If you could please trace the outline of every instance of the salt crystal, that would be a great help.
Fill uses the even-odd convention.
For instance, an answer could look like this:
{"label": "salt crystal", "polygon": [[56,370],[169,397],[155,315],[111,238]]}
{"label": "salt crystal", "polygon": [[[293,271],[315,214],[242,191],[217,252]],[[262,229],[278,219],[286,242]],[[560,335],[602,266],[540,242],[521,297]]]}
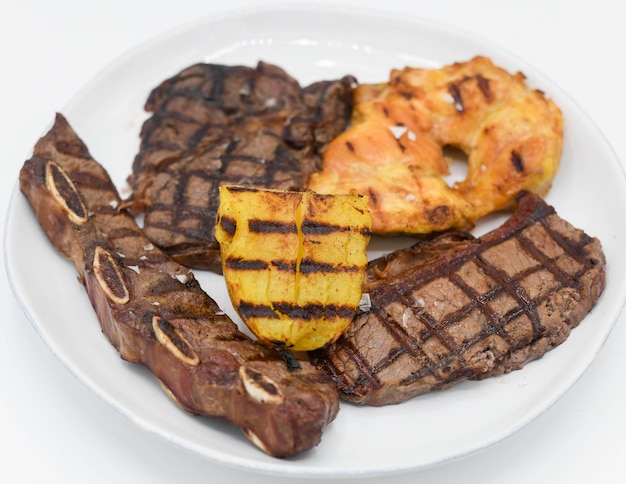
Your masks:
{"label": "salt crystal", "polygon": [[184,284],[187,282],[188,278],[189,277],[185,274],[175,274],[173,277],[177,279],[180,282]]}
{"label": "salt crystal", "polygon": [[389,128],[393,136],[397,139],[399,139],[407,130],[406,126],[396,125],[394,126],[390,126]]}
{"label": "salt crystal", "polygon": [[369,312],[371,309],[371,301],[369,293],[363,293],[361,299],[359,303],[359,309],[363,312]]}

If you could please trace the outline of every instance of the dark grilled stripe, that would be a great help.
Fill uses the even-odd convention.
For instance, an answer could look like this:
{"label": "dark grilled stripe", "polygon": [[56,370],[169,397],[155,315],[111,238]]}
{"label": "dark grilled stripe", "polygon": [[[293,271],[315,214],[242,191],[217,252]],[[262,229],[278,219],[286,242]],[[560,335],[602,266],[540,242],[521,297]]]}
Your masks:
{"label": "dark grilled stripe", "polygon": [[271,221],[255,219],[251,219],[248,223],[249,230],[254,233],[264,233],[287,234],[294,234],[298,232],[297,227],[295,223],[287,223],[275,221]]}
{"label": "dark grilled stripe", "polygon": [[321,262],[311,259],[303,259],[300,264],[300,272],[303,274],[326,273],[354,273],[360,270],[359,266],[341,265]]}
{"label": "dark grilled stripe", "polygon": [[345,226],[334,224],[330,224],[322,223],[310,220],[303,220],[301,227],[302,232],[305,236],[310,235],[330,235],[334,233],[355,231],[354,232],[367,234],[370,232],[364,227],[357,228],[350,226]]}
{"label": "dark grilled stripe", "polygon": [[449,87],[449,92],[452,97],[454,101],[454,104],[458,112],[464,112],[465,110],[462,96],[460,88],[457,84],[451,84]]}
{"label": "dark grilled stripe", "polygon": [[479,74],[477,74],[476,77],[477,85],[484,97],[487,102],[492,102],[492,94],[490,86],[490,81],[486,78]]}
{"label": "dark grilled stripe", "polygon": [[[504,271],[497,267],[495,267],[483,259],[482,255],[479,255],[473,260],[484,272],[488,276],[500,286],[512,297],[513,297],[529,318],[533,326],[535,334],[540,334],[544,329],[536,309],[536,301],[532,300],[520,284],[519,280],[520,274],[518,274],[513,278],[509,277]],[[497,322],[492,319],[493,324],[497,324]]]}
{"label": "dark grilled stripe", "polygon": [[340,305],[308,304],[302,306],[298,306],[291,303],[283,302],[273,303],[276,310],[286,315],[291,319],[298,319],[308,321],[314,319],[326,318],[330,320],[340,318],[352,318],[355,314],[355,308]]}
{"label": "dark grilled stripe", "polygon": [[227,258],[225,262],[227,267],[233,270],[246,271],[255,271],[266,270],[272,267],[274,267],[281,271],[295,273],[296,271],[296,267],[295,262],[276,260],[269,262],[262,259],[244,259],[231,257],[233,258]]}
{"label": "dark grilled stripe", "polygon": [[268,267],[268,262],[261,260],[250,260],[238,258],[227,258],[225,262],[227,268],[234,270],[245,271],[255,271],[266,270]]}
{"label": "dark grilled stripe", "polygon": [[220,223],[222,230],[224,230],[230,237],[234,236],[236,229],[236,221],[233,217],[222,216],[220,219]]}
{"label": "dark grilled stripe", "polygon": [[228,190],[232,192],[246,193],[247,192],[256,193],[260,190],[258,188],[247,186],[246,186],[233,185],[228,187]]}
{"label": "dark grilled stripe", "polygon": [[281,271],[293,273],[295,274],[296,272],[296,263],[292,261],[274,260],[270,264]]}
{"label": "dark grilled stripe", "polygon": [[[262,259],[246,259],[234,258],[226,258],[226,265],[229,269],[243,271],[257,271],[269,269],[271,267],[283,272],[296,273],[297,265],[295,261],[273,260],[269,262]],[[319,273],[354,273],[360,270],[359,266],[341,265],[337,265],[330,263],[324,263],[316,261],[312,259],[303,259],[300,264],[300,273],[307,275]]]}
{"label": "dark grilled stripe", "polygon": [[352,318],[355,314],[355,308],[340,305],[308,304],[301,306],[287,302],[277,302],[273,303],[273,309],[269,306],[242,301],[239,306],[239,311],[243,318],[259,318],[280,319],[279,313],[285,315],[288,319],[307,321],[324,318],[330,320],[341,318]]}
{"label": "dark grilled stripe", "polygon": [[256,318],[279,319],[279,315],[275,312],[269,306],[250,303],[243,301],[239,303],[238,311],[243,319]]}

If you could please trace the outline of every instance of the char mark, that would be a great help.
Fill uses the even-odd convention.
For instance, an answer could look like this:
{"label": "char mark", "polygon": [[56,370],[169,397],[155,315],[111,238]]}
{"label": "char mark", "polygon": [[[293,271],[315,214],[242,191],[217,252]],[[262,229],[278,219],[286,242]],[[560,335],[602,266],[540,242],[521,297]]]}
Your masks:
{"label": "char mark", "polygon": [[268,267],[268,262],[261,260],[251,260],[239,258],[227,258],[225,262],[227,267],[230,269],[240,271],[255,271],[266,270]]}
{"label": "char mark", "polygon": [[327,224],[309,220],[304,220],[301,226],[302,232],[304,236],[313,235],[331,235],[334,233],[355,231],[367,236],[370,233],[364,228],[357,228],[347,225]]}
{"label": "char mark", "polygon": [[297,227],[295,223],[287,223],[269,220],[250,219],[248,223],[248,227],[251,232],[255,233],[293,234],[297,233]]}
{"label": "char mark", "polygon": [[[273,260],[269,262],[262,260],[249,260],[232,257],[226,259],[226,266],[230,269],[240,271],[257,271],[266,270],[272,267],[280,271],[293,273],[297,273],[297,265],[295,262],[282,260]],[[336,265],[328,263],[319,262],[312,259],[303,259],[300,263],[299,272],[306,275],[320,273],[347,273],[359,271],[359,267],[347,265]]]}
{"label": "char mark", "polygon": [[490,84],[488,79],[477,73],[476,78],[478,87],[483,95],[487,102],[491,102],[492,98],[492,93],[490,89]]}
{"label": "char mark", "polygon": [[452,97],[454,101],[454,104],[458,112],[463,113],[465,110],[462,96],[460,88],[457,84],[451,84],[449,88],[449,92]]}
{"label": "char mark", "polygon": [[311,259],[303,259],[300,263],[300,272],[303,274],[326,273],[344,273],[357,272],[361,269],[358,266],[342,265],[321,262]]}
{"label": "char mark", "polygon": [[522,157],[517,151],[513,150],[511,152],[511,162],[516,172],[520,173],[524,171],[524,161]]}
{"label": "char mark", "polygon": [[275,302],[271,306],[242,301],[239,306],[239,312],[244,319],[249,318],[256,318],[279,319],[283,316],[293,320],[310,321],[314,319],[320,319],[333,320],[339,318],[349,318],[354,316],[355,311],[352,307],[332,304],[327,305],[311,303],[300,306],[289,302]]}
{"label": "char mark", "polygon": [[220,224],[222,229],[230,236],[234,236],[236,229],[236,222],[234,218],[225,216],[222,216],[220,220]]}

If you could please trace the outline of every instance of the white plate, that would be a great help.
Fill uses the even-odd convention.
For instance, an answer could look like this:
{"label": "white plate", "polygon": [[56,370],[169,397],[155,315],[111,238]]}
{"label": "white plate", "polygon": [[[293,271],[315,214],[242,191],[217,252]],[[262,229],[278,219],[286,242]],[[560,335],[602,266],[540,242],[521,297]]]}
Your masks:
{"label": "white plate", "polygon": [[[548,199],[564,218],[602,240],[608,261],[608,285],[596,307],[565,344],[518,372],[480,382],[466,382],[444,392],[425,395],[400,405],[380,408],[361,408],[343,403],[339,416],[327,429],[319,446],[295,459],[281,460],[270,458],[248,443],[239,430],[222,421],[188,416],[176,408],[145,369],[123,362],[101,334],[98,322],[70,263],[57,254],[41,231],[26,200],[16,188],[7,218],[5,254],[11,285],[26,314],[50,349],[79,380],[138,426],[209,459],[241,469],[286,476],[319,477],[373,476],[416,470],[455,459],[501,441],[540,415],[572,386],[596,356],[623,307],[626,290],[623,249],[626,244],[626,182],[615,154],[590,120],[572,100],[525,62],[481,39],[421,20],[334,8],[282,7],[235,13],[188,26],[141,46],[106,68],[65,107],[63,113],[89,147],[92,155],[109,170],[115,182],[122,189],[138,146],[138,132],[145,115],[141,109],[150,89],[185,66],[200,61],[254,65],[260,59],[278,64],[305,84],[353,73],[361,82],[385,81],[390,68],[408,65],[433,67],[483,54],[511,71],[523,70],[530,84],[547,92],[563,109],[566,122],[563,164]],[[235,318],[221,277],[197,272],[203,287]]]}

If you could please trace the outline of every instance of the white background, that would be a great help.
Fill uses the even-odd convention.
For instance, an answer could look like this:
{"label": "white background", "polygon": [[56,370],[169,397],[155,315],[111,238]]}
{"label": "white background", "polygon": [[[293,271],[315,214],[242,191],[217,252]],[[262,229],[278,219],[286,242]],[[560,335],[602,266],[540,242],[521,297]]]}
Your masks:
{"label": "white background", "polygon": [[[281,483],[284,479],[241,472],[205,461],[135,427],[94,396],[58,362],[32,328],[11,293],[6,276],[0,276],[0,291],[3,312],[0,342],[0,482],[93,483],[150,483],[238,482]],[[137,45],[168,30],[216,13],[268,2],[236,0],[221,2],[190,0],[109,0],[105,2],[24,0],[0,6],[0,130],[1,166],[0,212],[4,218],[20,168],[38,137],[76,92],[110,62]],[[620,3],[609,0],[523,0],[355,1],[343,0],[340,4],[394,12],[431,19],[477,34],[525,59],[564,90],[590,115],[625,164],[626,160],[626,37]],[[626,392],[624,384],[626,317],[623,313],[598,358],[573,388],[550,409],[524,429],[495,446],[449,464],[408,475],[371,479],[369,483],[443,483],[452,482],[511,483],[542,482],[596,483],[623,482],[626,471]],[[617,211],[626,207],[605,207]],[[339,5],[338,1],[318,2]]]}

